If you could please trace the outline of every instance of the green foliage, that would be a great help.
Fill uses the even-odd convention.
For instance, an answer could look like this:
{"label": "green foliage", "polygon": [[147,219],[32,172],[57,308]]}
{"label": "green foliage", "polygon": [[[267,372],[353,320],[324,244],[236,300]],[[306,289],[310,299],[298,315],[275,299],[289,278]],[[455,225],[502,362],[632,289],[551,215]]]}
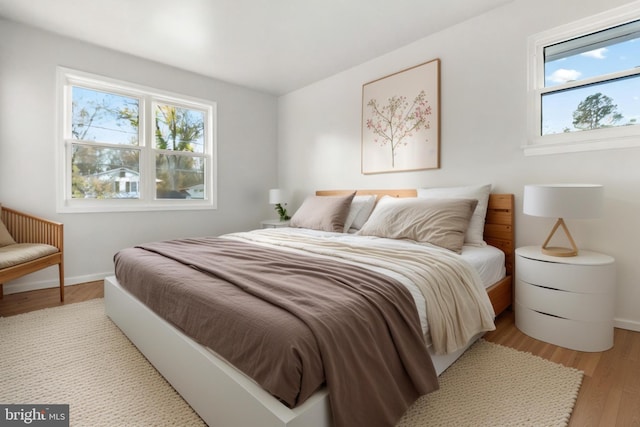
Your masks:
{"label": "green foliage", "polygon": [[[202,137],[204,132],[204,120],[202,114],[187,109],[166,105],[158,105],[156,109],[155,132],[157,149],[174,151],[189,152],[198,151],[194,148],[194,144]],[[201,183],[202,174],[195,175],[188,171],[193,171],[194,161],[193,157],[167,154],[161,154],[156,156],[157,179],[161,180],[157,184],[157,191],[162,192],[177,191],[182,188]]]}
{"label": "green foliage", "polygon": [[622,114],[618,113],[616,105],[611,98],[601,93],[598,93],[588,96],[581,102],[573,113],[573,124],[577,129],[584,130],[596,129],[611,126],[623,118]]}
{"label": "green foliage", "polygon": [[288,220],[290,219],[290,216],[288,216],[286,209],[279,203],[275,205],[275,209],[279,216],[281,221]]}
{"label": "green foliage", "polygon": [[[91,129],[105,120],[114,128],[119,127],[135,128],[136,136],[132,137],[131,144],[137,146],[137,133],[139,118],[137,106],[122,105],[118,108],[110,105],[104,100],[102,102],[88,101],[81,106],[73,104],[72,136],[80,142],[72,144],[72,197],[77,198],[89,197],[108,198],[118,197],[115,183],[105,175],[98,179],[98,174],[116,169],[126,169],[135,173],[140,171],[140,151],[126,148],[101,147],[81,142],[92,134]],[[203,183],[205,165],[200,156],[181,155],[177,152],[203,152],[201,140],[204,133],[204,115],[200,112],[167,105],[161,105],[156,108],[155,123],[156,149],[173,151],[177,154],[163,153],[156,153],[156,168],[157,190],[159,194],[175,194],[188,187]]]}

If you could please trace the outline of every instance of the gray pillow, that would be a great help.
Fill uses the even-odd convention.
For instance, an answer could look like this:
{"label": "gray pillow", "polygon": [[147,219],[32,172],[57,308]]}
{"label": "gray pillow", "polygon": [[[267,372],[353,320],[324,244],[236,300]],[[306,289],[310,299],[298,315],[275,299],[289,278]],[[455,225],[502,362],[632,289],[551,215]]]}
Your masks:
{"label": "gray pillow", "polygon": [[374,236],[395,239],[407,239],[431,244],[448,249],[457,253],[461,252],[469,222],[478,202],[474,199],[456,199],[396,198],[386,196],[382,198],[377,204],[368,220],[356,234],[367,236]]}
{"label": "gray pillow", "polygon": [[310,196],[306,198],[302,205],[291,218],[290,227],[305,228],[324,231],[337,232],[343,232],[345,223],[355,192],[346,196]]}

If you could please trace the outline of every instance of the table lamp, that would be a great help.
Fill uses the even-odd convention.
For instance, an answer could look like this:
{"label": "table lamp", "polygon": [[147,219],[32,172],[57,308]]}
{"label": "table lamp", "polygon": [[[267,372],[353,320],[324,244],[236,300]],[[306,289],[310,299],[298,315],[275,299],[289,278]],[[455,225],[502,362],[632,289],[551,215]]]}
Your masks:
{"label": "table lamp", "polygon": [[279,216],[281,221],[289,220],[290,218],[288,215],[285,207],[287,203],[288,195],[286,191],[282,189],[269,189],[269,204],[275,205],[275,209]]}
{"label": "table lamp", "polygon": [[[547,184],[545,185],[526,185],[524,191],[523,212],[528,215],[546,217],[557,218],[556,222],[541,248],[543,254],[562,257],[569,257],[578,255],[578,249],[563,219],[587,219],[601,217],[603,212],[603,186],[595,184]],[[548,246],[549,242],[559,227],[563,229],[570,243],[570,248]]]}

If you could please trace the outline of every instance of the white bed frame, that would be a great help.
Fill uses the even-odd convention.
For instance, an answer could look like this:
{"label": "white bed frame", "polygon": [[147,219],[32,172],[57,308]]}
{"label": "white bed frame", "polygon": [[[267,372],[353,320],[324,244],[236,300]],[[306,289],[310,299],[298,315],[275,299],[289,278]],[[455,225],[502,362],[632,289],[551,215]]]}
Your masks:
{"label": "white bed frame", "polygon": [[331,417],[327,391],[323,389],[316,393],[300,406],[293,409],[287,407],[238,370],[187,336],[156,314],[120,285],[113,275],[104,280],[105,312],[163,376],[191,406],[209,426],[230,426],[292,427],[331,426]]}
{"label": "white bed frame", "polygon": [[[253,426],[268,427],[328,427],[332,425],[328,391],[324,389],[318,391],[300,406],[290,409],[263,389],[259,385],[208,349],[194,341],[156,314],[120,285],[114,275],[104,280],[105,312],[163,376],[179,393],[208,425],[219,427]],[[500,298],[491,298],[497,313],[501,312],[511,299],[511,272],[510,268],[498,289],[508,289],[508,297],[505,290],[494,291]],[[467,347],[451,354],[442,356],[431,355],[438,376],[465,352],[482,333],[469,342]],[[510,226],[510,249],[504,252],[510,257],[507,261],[507,268],[512,256],[513,231],[511,221]],[[513,196],[510,195],[509,217],[512,218]],[[494,301],[503,300],[498,307]],[[499,246],[504,250],[501,237]],[[493,292],[489,289],[490,298]]]}
{"label": "white bed frame", "polygon": [[[328,393],[326,389],[319,390],[300,406],[290,409],[233,366],[187,336],[156,314],[120,285],[114,275],[104,279],[105,312],[163,376],[191,406],[208,425],[219,427],[251,426],[270,427],[328,427],[332,425]],[[431,355],[438,376],[458,358],[481,334],[471,341],[467,347],[455,353],[442,356]]]}

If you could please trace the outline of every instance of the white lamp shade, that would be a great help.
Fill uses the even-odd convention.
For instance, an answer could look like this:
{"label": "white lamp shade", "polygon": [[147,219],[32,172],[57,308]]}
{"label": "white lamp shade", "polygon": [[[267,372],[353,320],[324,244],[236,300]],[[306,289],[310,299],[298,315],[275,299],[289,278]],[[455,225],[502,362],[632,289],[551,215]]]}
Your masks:
{"label": "white lamp shade", "polygon": [[282,204],[287,203],[288,195],[286,191],[282,189],[270,189],[269,192],[269,204],[275,205],[276,204]]}
{"label": "white lamp shade", "polygon": [[528,215],[545,217],[583,219],[596,218],[603,216],[603,186],[595,184],[547,184],[545,185],[526,185],[524,191],[523,212]]}

